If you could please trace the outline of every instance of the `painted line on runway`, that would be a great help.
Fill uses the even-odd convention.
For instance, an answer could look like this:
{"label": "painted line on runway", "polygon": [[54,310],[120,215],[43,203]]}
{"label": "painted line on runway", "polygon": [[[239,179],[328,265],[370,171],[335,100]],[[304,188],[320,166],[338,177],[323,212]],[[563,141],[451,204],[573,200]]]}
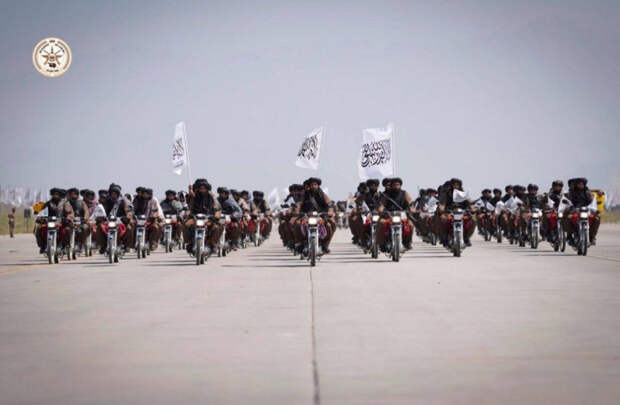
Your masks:
{"label": "painted line on runway", "polygon": [[311,297],[311,323],[312,345],[312,354],[313,376],[314,395],[313,396],[314,405],[320,405],[320,392],[319,377],[317,357],[316,342],[315,314],[315,307],[314,286],[312,272],[312,267],[310,267],[309,272],[310,287]]}

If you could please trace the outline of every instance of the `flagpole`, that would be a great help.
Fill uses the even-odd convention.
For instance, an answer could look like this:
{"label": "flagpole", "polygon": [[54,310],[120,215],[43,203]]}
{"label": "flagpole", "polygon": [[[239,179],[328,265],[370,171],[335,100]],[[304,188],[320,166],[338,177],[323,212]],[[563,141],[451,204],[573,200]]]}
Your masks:
{"label": "flagpole", "polygon": [[187,165],[187,169],[189,183],[187,184],[192,184],[191,168],[189,156],[189,152],[187,140],[187,133],[185,123],[183,120],[183,133],[184,145],[186,153]]}
{"label": "flagpole", "polygon": [[396,157],[395,138],[395,129],[393,123],[392,125],[392,143],[393,163],[393,172],[395,176],[396,174]]}

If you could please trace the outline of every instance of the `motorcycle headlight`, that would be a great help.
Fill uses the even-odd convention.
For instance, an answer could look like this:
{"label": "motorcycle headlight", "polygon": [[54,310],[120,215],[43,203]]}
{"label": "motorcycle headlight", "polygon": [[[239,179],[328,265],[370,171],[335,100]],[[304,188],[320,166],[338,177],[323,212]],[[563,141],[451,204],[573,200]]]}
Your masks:
{"label": "motorcycle headlight", "polygon": [[312,217],[308,219],[309,226],[310,225],[317,225],[318,223],[318,218],[314,217]]}
{"label": "motorcycle headlight", "polygon": [[205,221],[203,220],[197,220],[196,222],[196,226],[200,227],[204,227],[205,225]]}
{"label": "motorcycle headlight", "polygon": [[397,224],[401,222],[401,217],[399,216],[393,216],[392,218],[392,222]]}
{"label": "motorcycle headlight", "polygon": [[541,216],[540,215],[538,212],[534,212],[533,214],[532,212],[532,218],[537,219]]}
{"label": "motorcycle headlight", "polygon": [[558,218],[563,218],[563,213],[561,212],[559,213],[558,214]]}
{"label": "motorcycle headlight", "polygon": [[338,215],[339,217],[343,217],[345,215],[343,213],[339,213]]}
{"label": "motorcycle headlight", "polygon": [[372,217],[372,221],[375,222],[377,222],[379,219],[379,215],[373,215]]}
{"label": "motorcycle headlight", "polygon": [[48,228],[54,228],[56,227],[56,223],[54,222],[48,222],[47,225]]}
{"label": "motorcycle headlight", "polygon": [[142,219],[138,219],[137,221],[137,225],[142,226],[144,226],[146,222],[146,220]]}
{"label": "motorcycle headlight", "polygon": [[116,226],[116,222],[109,222],[108,225],[109,228],[115,228]]}
{"label": "motorcycle headlight", "polygon": [[588,218],[589,215],[588,212],[580,212],[580,218],[584,219]]}
{"label": "motorcycle headlight", "polygon": [[173,221],[169,218],[166,218],[165,220],[165,224],[171,224],[172,222]]}
{"label": "motorcycle headlight", "polygon": [[463,218],[463,214],[461,213],[457,213],[453,215],[454,220],[462,220]]}

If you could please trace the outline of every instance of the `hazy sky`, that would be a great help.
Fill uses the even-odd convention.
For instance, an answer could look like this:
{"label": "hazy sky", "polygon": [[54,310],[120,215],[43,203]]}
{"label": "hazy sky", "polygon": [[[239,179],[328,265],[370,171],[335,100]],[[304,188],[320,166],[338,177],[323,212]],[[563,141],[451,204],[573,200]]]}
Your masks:
{"label": "hazy sky", "polygon": [[[397,174],[405,179],[404,188],[416,192],[416,186],[434,186],[455,175],[477,194],[482,186],[537,182],[545,190],[552,179],[586,175],[592,186],[610,186],[620,179],[620,1],[280,1],[162,2],[152,1],[0,1],[0,33],[4,45],[0,83],[0,185],[106,187],[112,180],[131,190],[140,183],[158,190],[185,187],[188,178],[171,173],[170,147],[175,122],[186,120],[193,177],[207,177],[214,185],[268,189],[301,181],[314,173],[292,165],[303,137],[318,125],[326,128],[320,175],[334,197],[342,197],[359,183],[356,167],[362,128],[396,124]],[[39,75],[32,65],[32,51],[39,39],[55,35],[70,44],[74,60],[67,74],[53,80]]]}

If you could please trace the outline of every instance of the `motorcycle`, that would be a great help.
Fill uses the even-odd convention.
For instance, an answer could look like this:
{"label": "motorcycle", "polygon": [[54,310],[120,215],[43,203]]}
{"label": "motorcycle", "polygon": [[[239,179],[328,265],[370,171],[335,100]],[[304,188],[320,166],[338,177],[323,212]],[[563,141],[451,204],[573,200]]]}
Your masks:
{"label": "motorcycle", "polygon": [[463,243],[463,231],[464,211],[458,207],[457,209],[453,210],[451,214],[452,222],[452,238],[451,249],[454,257],[460,257],[462,251],[465,247]]}
{"label": "motorcycle", "polygon": [[528,237],[531,249],[537,249],[539,240],[540,220],[542,213],[540,209],[536,208],[531,212],[530,218],[528,222]]}
{"label": "motorcycle", "polygon": [[345,216],[343,212],[338,212],[337,215],[337,225],[338,229],[341,229],[345,227]]}
{"label": "motorcycle", "polygon": [[230,251],[230,247],[228,241],[226,240],[227,228],[231,223],[231,215],[225,215],[219,219],[222,226],[222,231],[218,245],[218,249],[217,252],[219,257],[225,257],[228,253]]}
{"label": "motorcycle", "polygon": [[495,224],[495,235],[497,242],[498,243],[502,243],[503,232],[502,221],[503,216],[502,213],[498,213],[497,215],[496,213]]}
{"label": "motorcycle", "polygon": [[196,214],[195,218],[194,239],[193,251],[196,261],[196,265],[204,264],[210,253],[206,248],[205,241],[206,243],[206,232],[208,224],[207,217],[205,214]]}
{"label": "motorcycle", "polygon": [[57,246],[58,228],[57,217],[52,216],[47,218],[47,243],[46,254],[48,258],[49,264],[55,263],[59,263],[59,254]]}
{"label": "motorcycle", "polygon": [[163,238],[163,242],[164,248],[166,253],[169,253],[173,251],[173,224],[176,223],[176,216],[166,214],[164,220]]}
{"label": "motorcycle", "polygon": [[316,266],[316,262],[319,255],[318,250],[319,252],[319,216],[317,212],[312,212],[312,214],[307,217],[307,245],[303,252],[301,256],[302,260],[304,257],[304,252],[309,262],[311,267]]}
{"label": "motorcycle", "polygon": [[118,263],[121,252],[117,242],[118,238],[118,219],[114,216],[110,216],[107,220],[107,254],[109,259],[109,263]]}
{"label": "motorcycle", "polygon": [[403,227],[402,222],[407,220],[407,214],[403,211],[396,211],[385,214],[390,225],[390,231],[386,240],[385,251],[388,256],[395,262],[399,262],[402,251],[402,239]]}
{"label": "motorcycle", "polygon": [[377,232],[377,224],[380,218],[378,214],[372,214],[370,217],[370,253],[372,258],[377,259],[378,257],[378,247],[376,234]]}
{"label": "motorcycle", "polygon": [[252,220],[254,224],[252,238],[255,247],[259,246],[262,244],[263,240],[261,233],[261,227],[263,224],[264,219],[264,215],[263,213],[259,213],[257,218],[255,218]]}
{"label": "motorcycle", "polygon": [[587,254],[590,242],[589,241],[589,228],[590,216],[589,211],[587,207],[581,207],[578,211],[578,228],[575,240],[575,247],[578,255],[586,256]]}
{"label": "motorcycle", "polygon": [[[92,256],[93,250],[92,235],[93,233],[92,226],[91,229],[87,236],[84,244],[82,247],[85,256],[89,257]],[[89,226],[90,228],[90,223]]]}
{"label": "motorcycle", "polygon": [[555,225],[552,231],[554,235],[553,246],[555,252],[559,251],[564,252],[566,247],[566,233],[562,226],[563,212],[558,212],[555,218]]}
{"label": "motorcycle", "polygon": [[478,216],[479,220],[478,232],[482,235],[485,241],[491,241],[492,235],[491,212],[485,208],[481,208]]}
{"label": "motorcycle", "polygon": [[138,215],[136,225],[136,236],[135,247],[137,254],[138,259],[142,258],[146,258],[147,253],[146,234],[146,219],[145,215]]}
{"label": "motorcycle", "polygon": [[77,254],[78,248],[76,245],[76,238],[81,230],[81,218],[78,217],[74,218],[70,233],[69,241],[69,245],[67,247],[66,251],[68,260],[77,260]]}

